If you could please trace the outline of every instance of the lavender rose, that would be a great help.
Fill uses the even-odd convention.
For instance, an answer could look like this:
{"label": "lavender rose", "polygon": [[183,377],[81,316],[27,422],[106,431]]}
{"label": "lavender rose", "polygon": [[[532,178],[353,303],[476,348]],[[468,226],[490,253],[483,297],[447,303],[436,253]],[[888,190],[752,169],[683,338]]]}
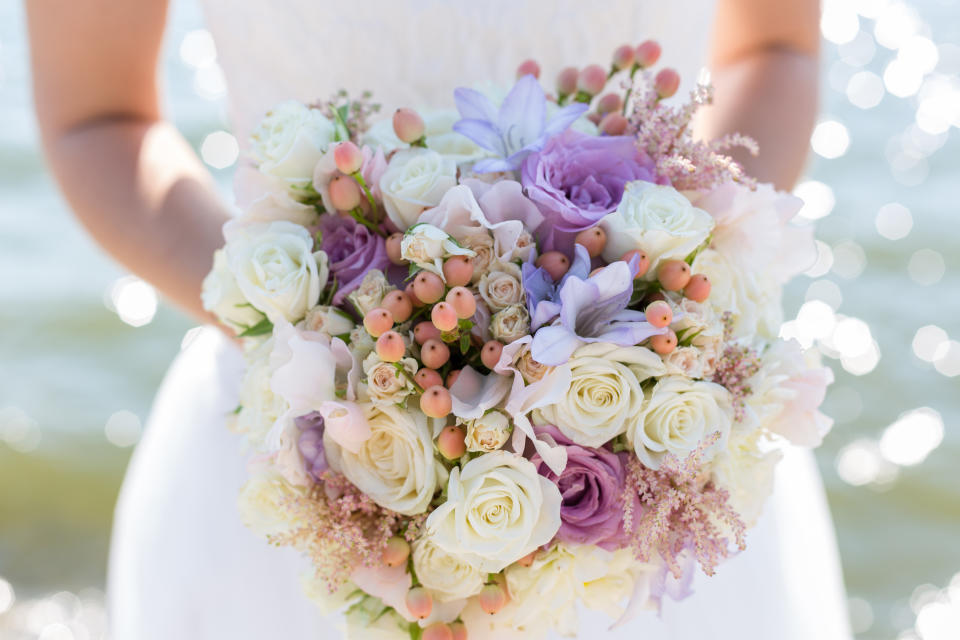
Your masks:
{"label": "lavender rose", "polygon": [[531,459],[540,474],[557,485],[562,497],[560,514],[561,524],[557,537],[562,541],[584,544],[594,544],[607,549],[617,548],[623,542],[623,498],[626,468],[620,456],[606,449],[579,446],[560,432],[554,425],[542,425],[535,428],[538,436],[548,435],[567,450],[568,464],[559,477],[544,463],[539,454],[535,454]]}
{"label": "lavender rose", "polygon": [[654,181],[654,163],[636,148],[632,136],[593,136],[569,130],[549,140],[542,151],[528,155],[522,166],[522,184],[528,197],[538,206],[547,221],[539,229],[544,249],[572,252],[573,237],[578,232],[595,224],[602,218],[615,210],[621,199],[625,184],[635,180]]}
{"label": "lavender rose", "polygon": [[372,269],[386,270],[390,265],[383,238],[375,234],[352,219],[336,215],[322,216],[320,226],[322,247],[329,259],[330,271],[336,278],[339,285],[333,300],[333,305],[340,305],[346,296],[360,285],[365,274]]}
{"label": "lavender rose", "polygon": [[323,443],[324,419],[319,412],[314,411],[308,414],[295,418],[295,425],[300,432],[297,445],[304,462],[305,471],[315,481],[319,482],[321,474],[329,468],[326,460]]}

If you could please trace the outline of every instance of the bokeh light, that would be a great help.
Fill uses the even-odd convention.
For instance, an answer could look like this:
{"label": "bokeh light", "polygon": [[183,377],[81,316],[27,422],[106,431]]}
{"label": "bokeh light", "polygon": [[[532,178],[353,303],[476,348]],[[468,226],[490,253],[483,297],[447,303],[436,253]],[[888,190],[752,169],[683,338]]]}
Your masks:
{"label": "bokeh light", "polygon": [[920,249],[912,254],[909,260],[907,268],[910,278],[916,283],[923,286],[930,286],[936,284],[943,278],[946,268],[944,258],[938,251],[931,249]]}
{"label": "bokeh light", "polygon": [[809,180],[799,183],[792,193],[805,202],[797,215],[805,220],[816,220],[827,216],[833,211],[836,201],[833,190],[828,184],[815,180]]}
{"label": "bokeh light", "polygon": [[201,156],[205,163],[216,169],[223,169],[232,166],[236,161],[239,155],[239,146],[235,136],[225,131],[216,131],[206,136],[201,146]]}
{"label": "bokeh light", "polygon": [[125,276],[114,282],[109,291],[109,303],[108,307],[115,311],[122,321],[134,327],[139,327],[149,324],[156,315],[158,304],[158,297],[153,287],[141,279],[134,276]]}
{"label": "bokeh light", "polygon": [[811,147],[816,154],[826,159],[835,159],[843,156],[850,147],[850,138],[848,129],[841,122],[834,120],[825,120],[816,125],[811,138]]}
{"label": "bokeh light", "polygon": [[954,340],[950,340],[939,345],[933,356],[933,363],[937,372],[947,377],[953,378],[960,375],[960,342]]}
{"label": "bokeh light", "polygon": [[930,408],[924,407],[906,413],[885,429],[879,443],[880,452],[887,461],[900,466],[911,466],[919,464],[943,441],[944,426],[941,414]]}
{"label": "bokeh light", "polygon": [[933,362],[940,346],[948,341],[948,334],[941,328],[935,325],[927,325],[917,330],[911,344],[913,352],[918,358],[927,362]]}
{"label": "bokeh light", "polygon": [[846,95],[851,104],[862,109],[870,109],[879,105],[883,98],[885,93],[883,80],[875,73],[868,71],[861,71],[850,77],[846,89]]}
{"label": "bokeh light", "polygon": [[885,238],[891,240],[899,240],[905,238],[910,232],[913,226],[913,218],[909,209],[901,204],[896,202],[886,204],[879,209],[875,218],[875,225],[879,234]]}
{"label": "bokeh light", "polygon": [[122,410],[113,413],[107,421],[104,428],[105,436],[110,443],[118,447],[123,448],[132,446],[138,442],[142,431],[142,427],[140,419],[135,413],[126,410]]}

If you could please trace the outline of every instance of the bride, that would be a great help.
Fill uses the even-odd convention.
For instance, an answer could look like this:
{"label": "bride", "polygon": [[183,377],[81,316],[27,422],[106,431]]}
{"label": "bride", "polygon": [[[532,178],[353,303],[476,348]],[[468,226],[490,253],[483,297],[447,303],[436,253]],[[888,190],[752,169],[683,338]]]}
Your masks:
{"label": "bride", "polygon": [[[531,56],[543,64],[545,81],[574,59],[602,62],[616,45],[652,37],[664,44],[664,63],[678,68],[689,83],[705,61],[712,69],[717,102],[698,123],[704,137],[738,130],[759,140],[763,154],[743,161],[753,176],[789,189],[801,171],[816,107],[818,26],[818,0],[773,3],[768,0],[611,0],[600,4],[574,0],[367,0],[336,5],[310,0],[205,0],[206,13],[228,81],[234,127],[242,141],[265,109],[284,98],[323,99],[338,89],[374,89],[385,108],[447,104],[452,87],[475,82],[511,83],[516,64]],[[159,391],[147,433],[133,457],[117,509],[109,579],[113,640],[248,640],[274,638],[339,638],[338,619],[325,618],[300,590],[300,559],[291,550],[270,548],[241,525],[234,502],[245,471],[238,440],[225,427],[225,417],[235,406],[242,364],[239,351],[225,335],[208,328],[180,354]],[[157,67],[167,9],[166,1],[32,0],[28,4],[37,110],[51,166],[76,213],[106,250],[198,319],[211,320],[200,308],[200,288],[229,213],[196,155],[161,115]],[[793,453],[779,466],[776,491],[744,552],[720,568],[716,577],[697,576],[694,596],[607,634],[603,618],[582,613],[583,637],[664,639],[841,640],[850,638],[835,542],[819,478],[809,453]]]}

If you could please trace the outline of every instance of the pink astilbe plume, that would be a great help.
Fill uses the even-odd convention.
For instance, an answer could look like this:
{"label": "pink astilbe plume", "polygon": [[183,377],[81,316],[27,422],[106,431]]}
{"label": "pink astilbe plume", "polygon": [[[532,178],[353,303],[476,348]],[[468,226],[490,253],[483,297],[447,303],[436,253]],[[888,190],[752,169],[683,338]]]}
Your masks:
{"label": "pink astilbe plume", "polygon": [[673,455],[665,456],[659,469],[655,470],[646,467],[632,456],[629,460],[626,486],[628,492],[634,492],[639,497],[640,513],[634,513],[633,500],[625,499],[624,528],[630,536],[641,560],[648,560],[659,553],[674,576],[680,578],[683,572],[680,559],[685,550],[690,550],[707,575],[713,575],[716,566],[730,554],[730,534],[741,551],[745,546],[746,525],[728,503],[729,493],[711,482],[701,468],[705,452],[718,441],[720,434],[715,433],[706,439],[682,462]]}
{"label": "pink astilbe plume", "polygon": [[741,165],[724,153],[735,147],[745,148],[755,156],[758,152],[756,142],[745,136],[733,134],[708,142],[694,140],[691,128],[693,118],[699,107],[712,102],[712,87],[700,84],[691,93],[691,100],[679,107],[670,106],[660,100],[649,73],[645,72],[635,77],[632,84],[628,116],[629,128],[635,135],[638,147],[656,162],[657,176],[668,179],[677,190],[709,190],[725,182],[733,181],[753,186],[754,180],[746,175]]}
{"label": "pink astilbe plume", "polygon": [[727,342],[718,360],[715,372],[712,381],[726,388],[731,393],[735,418],[738,422],[743,420],[745,411],[746,399],[753,391],[747,382],[760,370],[760,358],[756,351],[746,346],[732,342],[733,317],[728,311],[723,317],[724,329],[724,338]]}
{"label": "pink astilbe plume", "polygon": [[406,528],[407,518],[395,512],[383,508],[349,482],[344,476],[328,470],[321,474],[320,481],[307,494],[295,496],[283,502],[282,507],[288,514],[287,520],[298,524],[288,532],[268,536],[270,543],[279,546],[291,546],[306,554],[312,561],[318,575],[325,579],[332,594],[346,580],[353,569],[359,566],[373,566],[379,563],[388,539],[396,533]]}
{"label": "pink astilbe plume", "polygon": [[351,140],[358,143],[360,136],[370,128],[370,118],[380,111],[381,105],[372,101],[372,92],[364,91],[359,98],[350,98],[347,90],[341,89],[325,102],[318,102],[310,106],[320,109],[326,117],[332,121],[342,121],[350,135]]}

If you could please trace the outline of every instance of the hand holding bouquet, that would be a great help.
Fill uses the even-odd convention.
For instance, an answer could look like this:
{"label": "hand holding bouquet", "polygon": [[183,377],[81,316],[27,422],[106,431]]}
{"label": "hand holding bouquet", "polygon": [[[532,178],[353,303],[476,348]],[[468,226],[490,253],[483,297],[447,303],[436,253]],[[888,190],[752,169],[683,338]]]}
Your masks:
{"label": "hand holding bouquet", "polygon": [[225,225],[225,243],[204,286],[204,305],[244,337],[248,366],[234,423],[255,453],[239,503],[247,524],[274,544],[295,547],[312,561],[304,588],[324,607],[346,610],[348,636],[434,640],[577,633],[576,603],[606,612],[617,625],[668,597],[683,598],[698,564],[708,575],[734,549],[741,548],[770,490],[782,443],[816,446],[831,423],[817,411],[831,377],[792,342],[778,340],[781,286],[808,264],[814,250],[810,230],[792,225],[799,200],[751,181],[723,151],[752,142],[737,135],[711,143],[695,142],[688,129],[697,107],[711,99],[708,86],[697,87],[688,105],[670,106],[680,78],[669,68],[653,74],[659,46],[619,47],[609,70],[595,65],[562,71],[553,96],[543,92],[536,62],[524,62],[510,91],[456,89],[457,112],[397,110],[391,119],[370,124],[377,106],[339,94],[321,104],[282,103],[268,114],[252,138],[252,164],[237,175],[242,215]]}

